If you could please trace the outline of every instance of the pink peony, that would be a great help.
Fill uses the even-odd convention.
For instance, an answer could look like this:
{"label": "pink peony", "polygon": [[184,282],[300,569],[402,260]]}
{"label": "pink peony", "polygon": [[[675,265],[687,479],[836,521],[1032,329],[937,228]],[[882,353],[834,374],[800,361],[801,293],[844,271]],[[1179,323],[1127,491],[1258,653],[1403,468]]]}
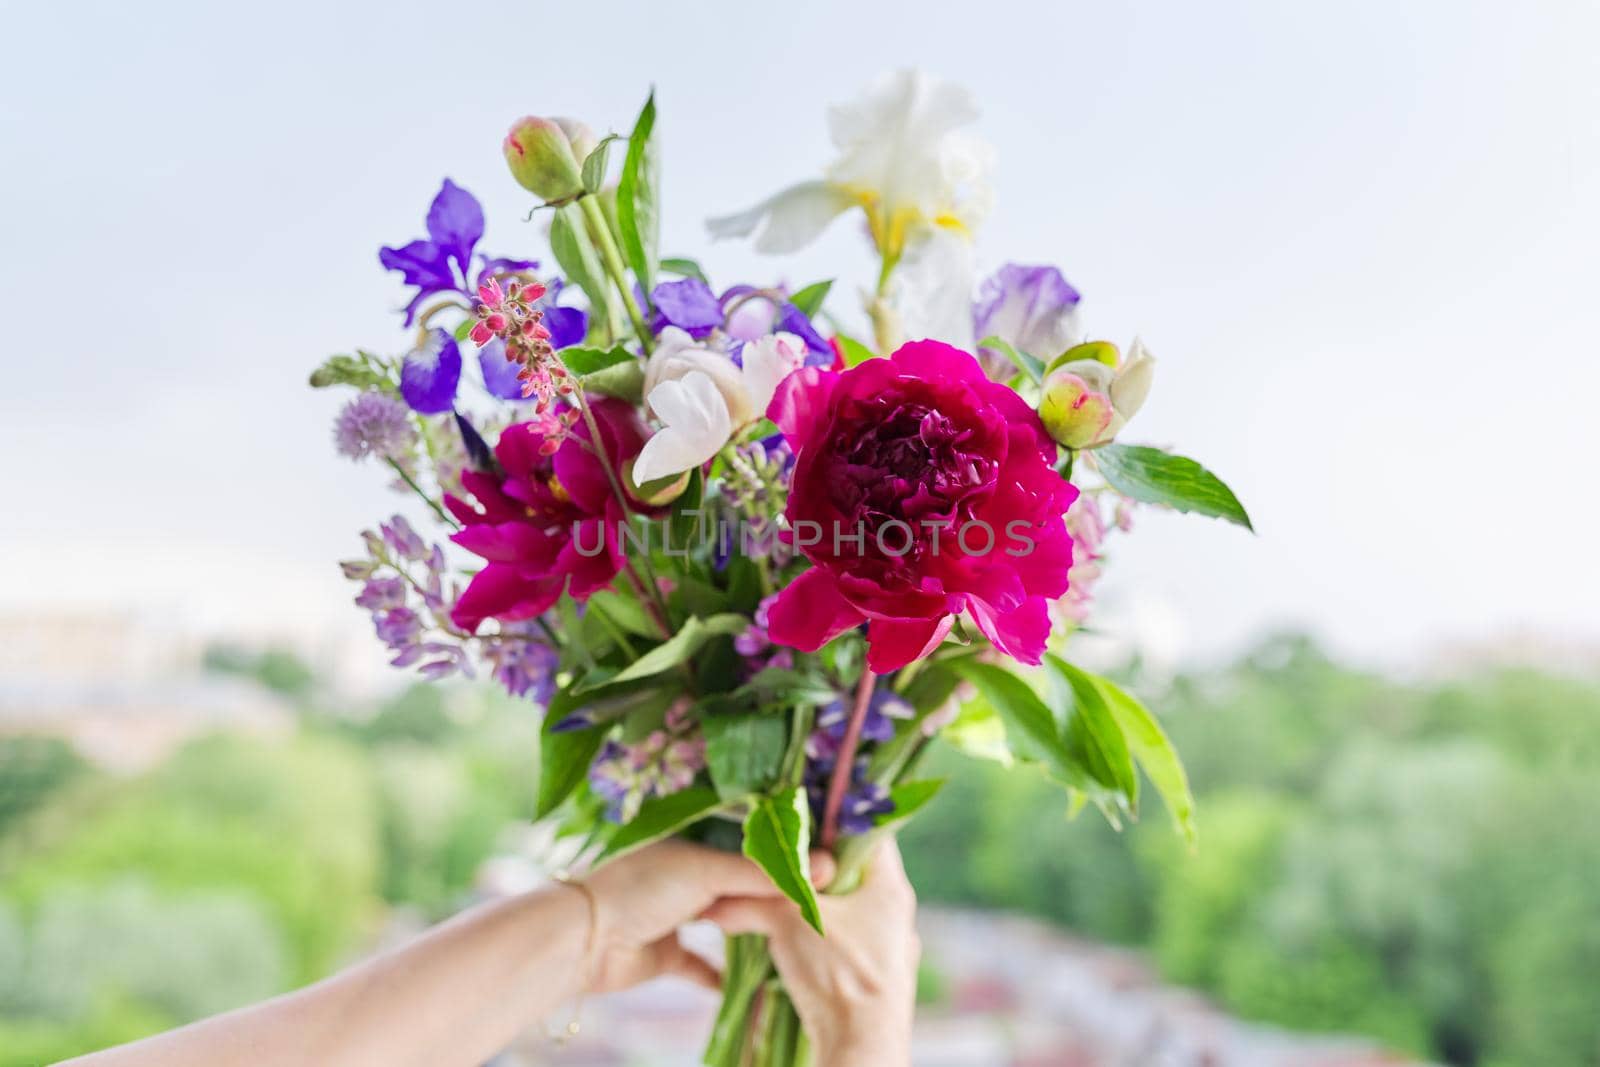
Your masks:
{"label": "pink peony", "polygon": [[814,565],[780,593],[769,610],[771,640],[811,652],[845,630],[867,621],[870,669],[880,674],[895,670],[936,648],[962,610],[998,648],[1026,663],[1039,663],[1050,628],[1048,602],[1068,590],[1073,545],[1062,518],[1078,491],[1053,469],[1057,451],[1035,412],[1011,390],[988,379],[975,357],[940,342],[919,341],[840,373],[805,367],[785,379],[768,410],[797,456],[786,514],[798,548]]}
{"label": "pink peony", "polygon": [[[492,475],[475,470],[463,471],[460,481],[480,505],[477,509],[450,494],[444,498],[448,508],[464,526],[451,540],[487,560],[450,611],[455,624],[473,633],[487,617],[509,622],[534,618],[553,606],[564,590],[580,602],[612,581],[626,562],[620,537],[614,534],[625,515],[603,466],[589,445],[589,430],[580,421],[552,454],[544,455],[547,433],[555,424],[547,420],[514,424],[502,432],[494,449],[499,471]],[[646,433],[633,407],[617,399],[590,400],[614,472],[641,449]]]}

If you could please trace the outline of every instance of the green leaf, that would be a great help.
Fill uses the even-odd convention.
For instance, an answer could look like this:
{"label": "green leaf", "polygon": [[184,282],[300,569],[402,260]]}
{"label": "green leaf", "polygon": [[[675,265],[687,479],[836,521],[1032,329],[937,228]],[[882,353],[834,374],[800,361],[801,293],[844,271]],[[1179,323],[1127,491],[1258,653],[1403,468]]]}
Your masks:
{"label": "green leaf", "polygon": [[927,779],[901,783],[890,790],[890,799],[894,805],[894,810],[877,818],[874,825],[879,828],[893,826],[910,818],[936,795],[945,783],[945,779]]}
{"label": "green leaf", "polygon": [[617,397],[637,403],[641,397],[643,378],[642,360],[621,346],[606,349],[573,346],[560,350],[560,359],[578,379],[585,392]]}
{"label": "green leaf", "polygon": [[829,279],[814,283],[803,288],[790,297],[789,302],[802,312],[808,319],[816,316],[831,288],[833,280]]}
{"label": "green leaf", "polygon": [[621,345],[607,349],[579,346],[572,346],[561,350],[561,359],[570,372],[582,378],[628,362],[637,362],[638,358]]}
{"label": "green leaf", "polygon": [[706,786],[695,786],[675,793],[645,801],[633,820],[619,827],[607,843],[596,862],[613,858],[671,835],[717,810],[724,803],[713,788]]}
{"label": "green leaf", "polygon": [[682,556],[697,547],[703,542],[704,538],[696,536],[706,529],[707,517],[702,507],[704,491],[704,475],[698,467],[692,471],[688,486],[673,504],[667,528],[668,542],[663,548],[670,546],[671,554]]}
{"label": "green leaf", "polygon": [[1014,763],[1013,754],[1008,744],[1003,721],[988,702],[980,696],[965,702],[960,706],[956,719],[941,730],[939,736],[959,751],[973,758],[989,760],[1008,767]]}
{"label": "green leaf", "polygon": [[709,280],[698,262],[692,259],[684,257],[664,257],[659,262],[659,268],[663,272],[696,279],[709,286]]}
{"label": "green leaf", "polygon": [[1163,800],[1180,833],[1192,848],[1197,840],[1194,800],[1179,756],[1155,718],[1138,700],[1108,680],[1100,677],[1097,684],[1105,696],[1109,708],[1121,727],[1130,751]]}
{"label": "green leaf", "polygon": [[742,615],[729,613],[712,616],[706,620],[690,616],[675,635],[638,659],[609,680],[608,684],[628,681],[657,674],[673,668],[689,659],[715,636],[729,636],[741,632],[749,624]]}
{"label": "green leaf", "polygon": [[877,358],[876,354],[868,347],[855,339],[843,334],[836,334],[835,339],[839,342],[844,354],[844,362],[847,367],[853,367],[870,359]]}
{"label": "green leaf", "polygon": [[620,628],[629,633],[644,637],[655,639],[660,637],[660,632],[640,601],[635,596],[626,596],[610,589],[605,589],[592,594],[589,600],[590,610],[600,610]]}
{"label": "green leaf", "polygon": [[648,297],[655,287],[655,263],[658,253],[659,225],[659,164],[653,132],[656,112],[652,91],[640,112],[628,141],[628,148],[618,188],[617,203],[618,222],[624,253],[640,285]]}
{"label": "green leaf", "polygon": [[1051,710],[1021,678],[996,665],[972,661],[953,664],[954,670],[976,686],[980,693],[999,715],[1005,724],[1007,737],[1016,755],[1022,758],[1042,761],[1069,781],[1083,777],[1082,769],[1075,765],[1062,739],[1060,725]]}
{"label": "green leaf", "polygon": [[772,797],[764,797],[753,805],[744,823],[744,854],[763,868],[778,888],[799,905],[802,915],[813,928],[822,933],[820,911],[810,878],[809,855],[811,832],[811,814],[806,792],[802,787],[795,787]]}
{"label": "green leaf", "polygon": [[1137,815],[1138,779],[1121,726],[1109,707],[1096,678],[1053,654],[1045,654],[1046,663],[1068,687],[1072,697],[1073,715],[1068,728],[1073,740],[1082,746],[1088,771],[1095,780],[1126,797],[1129,812]]}
{"label": "green leaf", "polygon": [[566,278],[584,292],[590,303],[591,318],[607,322],[609,314],[608,290],[602,266],[584,230],[584,220],[576,203],[566,205],[556,210],[552,218],[549,238],[552,251]]}
{"label": "green leaf", "polygon": [[1042,382],[1044,367],[1042,361],[1018,349],[1000,337],[992,335],[978,342],[978,349],[988,348],[998,350],[1009,359],[1035,383]]}
{"label": "green leaf", "polygon": [[556,605],[557,614],[564,643],[562,660],[576,667],[591,668],[595,665],[593,653],[587,644],[581,618],[577,615],[576,604],[570,597],[563,596]]}
{"label": "green leaf", "polygon": [[541,819],[554,812],[583,780],[608,731],[606,726],[598,726],[582,730],[553,732],[549,729],[560,717],[547,712],[540,740],[540,773],[535,817]]}
{"label": "green leaf", "polygon": [[1096,464],[1108,483],[1122,495],[1141,502],[1166,505],[1180,511],[1224,519],[1254,531],[1245,510],[1228,486],[1194,460],[1147,446],[1111,444],[1094,451]]}
{"label": "green leaf", "polygon": [[584,190],[591,194],[599,192],[605,182],[611,142],[620,138],[613,134],[603,138],[582,162],[581,177]]}
{"label": "green leaf", "polygon": [[460,322],[453,332],[453,336],[456,341],[465,341],[469,336],[477,320],[469,317]]}
{"label": "green leaf", "polygon": [[777,781],[787,747],[788,725],[783,716],[736,713],[707,717],[702,724],[706,740],[706,763],[719,794],[730,799],[765,791]]}

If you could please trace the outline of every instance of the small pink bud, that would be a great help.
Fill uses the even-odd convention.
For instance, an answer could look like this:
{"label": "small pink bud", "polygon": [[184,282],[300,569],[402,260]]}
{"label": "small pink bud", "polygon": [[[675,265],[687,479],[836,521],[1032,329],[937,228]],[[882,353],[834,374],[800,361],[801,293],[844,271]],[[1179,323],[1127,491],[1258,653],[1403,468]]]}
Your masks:
{"label": "small pink bud", "polygon": [[485,305],[490,308],[500,308],[504,301],[504,295],[497,280],[492,277],[479,285],[478,292]]}
{"label": "small pink bud", "polygon": [[509,320],[505,314],[498,312],[493,312],[483,321],[489,330],[496,334],[502,333],[506,329]]}
{"label": "small pink bud", "polygon": [[496,335],[485,323],[480,321],[471,328],[470,337],[474,344],[481,347],[489,342]]}

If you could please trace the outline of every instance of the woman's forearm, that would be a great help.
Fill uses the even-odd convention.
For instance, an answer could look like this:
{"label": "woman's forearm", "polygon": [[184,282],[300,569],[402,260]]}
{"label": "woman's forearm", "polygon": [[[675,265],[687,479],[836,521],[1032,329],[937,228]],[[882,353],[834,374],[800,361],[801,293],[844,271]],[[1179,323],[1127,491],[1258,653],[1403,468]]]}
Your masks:
{"label": "woman's forearm", "polygon": [[409,1065],[477,1067],[509,1043],[518,1032],[579,993],[587,977],[592,915],[583,890],[555,885],[542,891],[474,909],[407,944],[302,990],[137,1043],[71,1061],[74,1067],[217,1067],[222,1064],[243,1067],[391,1067]]}

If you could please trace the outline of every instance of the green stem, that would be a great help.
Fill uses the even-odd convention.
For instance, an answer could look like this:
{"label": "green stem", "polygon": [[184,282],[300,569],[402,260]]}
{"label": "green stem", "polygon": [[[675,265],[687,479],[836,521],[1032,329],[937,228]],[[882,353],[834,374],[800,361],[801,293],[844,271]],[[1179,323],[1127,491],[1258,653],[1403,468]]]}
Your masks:
{"label": "green stem", "polygon": [[598,202],[594,196],[584,196],[577,201],[591,231],[591,236],[599,252],[604,266],[620,296],[645,354],[649,354],[653,348],[653,337],[627,283],[621,254]]}
{"label": "green stem", "polygon": [[462,527],[443,508],[439,503],[429,496],[413,478],[400,464],[393,459],[386,456],[385,460],[414,492],[423,501],[437,514],[439,518],[452,528],[459,531]]}
{"label": "green stem", "polygon": [[763,936],[746,934],[727,937],[723,984],[723,999],[702,1059],[706,1067],[741,1067],[750,1034],[752,1010],[758,993],[771,972],[771,961]]}

